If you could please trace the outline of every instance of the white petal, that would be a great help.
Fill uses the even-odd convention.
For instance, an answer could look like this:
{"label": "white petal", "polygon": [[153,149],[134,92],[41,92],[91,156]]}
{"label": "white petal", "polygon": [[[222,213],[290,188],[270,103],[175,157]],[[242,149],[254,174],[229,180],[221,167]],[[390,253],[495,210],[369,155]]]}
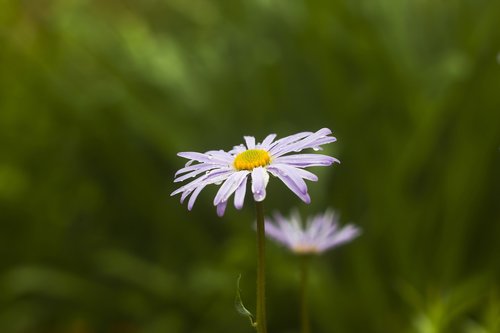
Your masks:
{"label": "white petal", "polygon": [[260,147],[264,149],[269,150],[269,147],[273,141],[276,136],[276,134],[269,134],[263,141]]}
{"label": "white petal", "polygon": [[198,186],[193,192],[188,202],[188,206],[187,207],[189,211],[191,211],[197,197],[201,191],[201,190],[205,188],[207,184],[203,184],[205,185]]}
{"label": "white petal", "polygon": [[229,177],[228,178],[221,187],[217,193],[214,199],[214,205],[218,205],[222,201],[227,201],[230,196],[234,193],[239,186],[243,180],[249,173],[249,171],[244,170],[242,171],[236,172]]}
{"label": "white petal", "polygon": [[246,193],[247,182],[247,178],[245,175],[245,177],[240,184],[238,188],[235,192],[234,203],[236,209],[240,210],[243,206]]}
{"label": "white petal", "polygon": [[268,183],[269,179],[269,176],[266,170],[262,167],[258,167],[253,169],[252,174],[252,191],[254,196],[254,200],[258,202],[262,201],[265,199],[266,195],[266,187]]}
{"label": "white petal", "polygon": [[255,137],[250,136],[246,136],[244,137],[246,144],[247,148],[250,149],[254,149],[255,147]]}

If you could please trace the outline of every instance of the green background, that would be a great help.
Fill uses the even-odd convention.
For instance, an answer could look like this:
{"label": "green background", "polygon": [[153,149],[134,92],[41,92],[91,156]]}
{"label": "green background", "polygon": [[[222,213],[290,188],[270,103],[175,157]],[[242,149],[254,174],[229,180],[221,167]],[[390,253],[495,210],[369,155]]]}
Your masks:
{"label": "green background", "polygon": [[[491,0],[253,0],[231,1],[177,0],[51,0],[29,1],[0,0],[0,333],[253,332],[246,319],[238,315],[233,306],[237,276],[242,273],[242,297],[247,307],[254,310],[255,249],[254,210],[249,196],[241,212],[230,206],[224,218],[218,218],[212,205],[216,185],[203,191],[191,213],[170,194],[178,185],[172,183],[174,173],[186,162],[175,154],[180,151],[226,150],[243,141],[242,135],[255,135],[259,141],[271,132],[282,136],[330,127],[339,141],[325,147],[325,152],[342,160],[340,166],[310,169],[321,177],[318,183],[308,183],[313,203],[305,205],[278,180],[271,179],[265,204],[267,213],[298,208],[304,216],[335,207],[344,223],[353,222],[363,227],[363,235],[352,243],[313,259],[310,300],[313,332],[500,333],[500,28],[500,2]],[[298,283],[297,260],[283,248],[268,241],[268,317],[270,333],[298,332]]]}

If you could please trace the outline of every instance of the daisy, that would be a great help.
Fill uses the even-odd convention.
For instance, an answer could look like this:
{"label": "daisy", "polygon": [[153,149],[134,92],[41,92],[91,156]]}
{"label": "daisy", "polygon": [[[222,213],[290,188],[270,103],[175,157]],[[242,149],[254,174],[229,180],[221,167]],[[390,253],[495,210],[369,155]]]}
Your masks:
{"label": "daisy", "polygon": [[261,143],[257,143],[253,136],[244,136],[245,145],[235,146],[231,151],[214,150],[203,153],[195,152],[183,152],[176,154],[189,160],[184,167],[176,172],[174,182],[179,182],[198,177],[171,193],[172,196],[181,193],[181,204],[189,195],[188,210],[191,210],[200,192],[208,185],[212,184],[221,185],[212,203],[217,207],[217,214],[221,217],[224,213],[230,196],[234,193],[234,206],[240,210],[243,206],[247,185],[247,180],[251,177],[251,190],[255,201],[259,202],[264,200],[266,196],[266,187],[268,183],[270,174],[278,178],[305,203],[309,203],[310,199],[307,186],[304,180],[317,181],[318,177],[304,168],[315,166],[329,166],[335,162],[340,163],[336,158],[321,154],[296,154],[305,149],[311,148],[316,151],[321,150],[319,146],[336,141],[330,129],[324,128],[314,132],[302,132],[274,141],[276,134],[270,134]]}
{"label": "daisy", "polygon": [[300,271],[300,311],[301,333],[307,333],[311,332],[307,302],[307,290],[309,270],[309,260],[312,254],[320,254],[328,250],[351,241],[360,235],[361,229],[351,224],[341,227],[338,224],[338,219],[335,213],[331,210],[327,210],[325,213],[309,218],[304,227],[297,211],[293,212],[289,219],[285,218],[280,214],[275,214],[275,222],[269,219],[265,219],[264,227],[266,235],[289,248],[294,253],[300,256],[301,260]]}
{"label": "daisy", "polygon": [[331,210],[327,210],[324,214],[320,214],[308,219],[305,227],[303,227],[300,216],[297,211],[293,212],[289,219],[285,218],[280,214],[275,214],[275,222],[267,218],[265,222],[265,231],[267,236],[286,246],[293,252],[297,254],[319,254],[325,251],[349,242],[359,236],[361,232],[360,228],[356,227],[355,225],[349,224],[343,227],[339,227],[337,215]]}

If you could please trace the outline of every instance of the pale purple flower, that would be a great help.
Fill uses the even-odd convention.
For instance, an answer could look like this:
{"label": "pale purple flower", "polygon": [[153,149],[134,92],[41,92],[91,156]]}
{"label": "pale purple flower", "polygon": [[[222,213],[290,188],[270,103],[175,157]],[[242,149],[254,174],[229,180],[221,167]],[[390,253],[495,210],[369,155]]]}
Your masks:
{"label": "pale purple flower", "polygon": [[288,219],[277,213],[274,216],[274,221],[266,218],[265,225],[266,235],[289,248],[293,252],[297,254],[318,254],[351,241],[360,235],[361,229],[352,224],[348,224],[342,227],[339,226],[337,216],[332,210],[328,210],[323,214],[319,214],[308,219],[304,227],[302,223],[300,216],[295,210]]}
{"label": "pale purple flower", "polygon": [[174,183],[198,177],[174,191],[171,195],[181,194],[181,204],[189,195],[188,210],[191,210],[199,193],[208,185],[212,184],[221,185],[214,199],[214,204],[217,208],[217,212],[220,217],[224,214],[230,196],[234,193],[234,205],[237,209],[241,209],[243,205],[247,186],[247,179],[251,177],[251,189],[255,201],[263,201],[266,196],[266,187],[268,183],[270,174],[278,178],[294,193],[304,202],[309,203],[310,199],[307,186],[304,180],[317,181],[318,177],[304,168],[315,166],[329,166],[335,162],[340,163],[336,158],[321,154],[296,154],[305,149],[322,150],[319,146],[336,141],[330,129],[324,128],[314,132],[302,132],[274,141],[276,134],[270,134],[261,143],[257,143],[254,137],[248,136],[244,137],[246,145],[240,145],[227,152],[222,150],[214,150],[203,153],[193,152],[183,152],[176,154],[189,160],[184,167],[176,172]]}

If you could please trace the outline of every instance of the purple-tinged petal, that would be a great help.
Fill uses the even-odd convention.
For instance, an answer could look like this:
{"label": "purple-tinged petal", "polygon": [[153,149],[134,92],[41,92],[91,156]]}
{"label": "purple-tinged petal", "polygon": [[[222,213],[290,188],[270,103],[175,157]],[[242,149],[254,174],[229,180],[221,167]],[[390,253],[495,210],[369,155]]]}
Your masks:
{"label": "purple-tinged petal", "polygon": [[183,192],[190,191],[194,190],[194,189],[200,181],[201,177],[173,191],[170,195],[170,196],[174,196],[175,195]]}
{"label": "purple-tinged petal", "polygon": [[249,136],[244,136],[244,139],[246,143],[247,148],[250,149],[254,149],[255,147],[255,137]]}
{"label": "purple-tinged petal", "polygon": [[242,171],[236,172],[229,177],[220,188],[216,195],[214,199],[214,205],[218,205],[222,201],[227,201],[230,196],[234,193],[241,183],[247,176],[249,173],[249,171],[244,170]]}
{"label": "purple-tinged petal", "polygon": [[206,154],[195,152],[181,152],[177,154],[177,155],[181,157],[200,162],[205,163],[223,165],[227,165],[228,163],[228,159],[224,157],[216,156],[210,154]]}
{"label": "purple-tinged petal", "polygon": [[294,155],[281,156],[273,159],[273,163],[280,163],[302,168],[314,166],[328,166],[336,162],[340,164],[340,161],[333,157],[321,154],[296,154]]}
{"label": "purple-tinged petal", "polygon": [[[182,193],[180,202],[183,203],[186,198],[200,187],[204,187],[210,184],[221,182],[228,178],[233,171],[232,170],[228,171],[224,170],[222,171],[218,170],[213,172],[213,174],[207,174],[180,188],[173,192],[171,195],[172,196],[179,193]],[[202,190],[200,189],[198,192]]]}
{"label": "purple-tinged petal", "polygon": [[227,201],[221,201],[217,206],[217,214],[220,218],[221,217],[224,215],[227,204]]}
{"label": "purple-tinged petal", "polygon": [[192,160],[200,162],[211,162],[207,155],[197,152],[181,152],[177,153],[177,156]]}
{"label": "purple-tinged petal", "polygon": [[287,147],[287,146],[292,144],[312,134],[312,132],[301,132],[296,134],[285,137],[276,141],[272,144],[270,146],[270,153],[273,154]]}
{"label": "purple-tinged petal", "polygon": [[311,141],[311,142],[303,145],[305,146],[301,149],[314,148],[312,149],[317,148],[317,150],[322,150],[322,147],[319,147],[322,145],[335,142],[337,141],[336,137],[327,136],[325,137],[321,137]]}
{"label": "purple-tinged petal", "polygon": [[232,159],[232,155],[227,152],[226,152],[223,150],[211,150],[206,152],[205,153],[205,154],[214,156],[224,160],[231,161]]}
{"label": "purple-tinged petal", "polygon": [[335,215],[332,210],[328,210],[322,214],[318,214],[311,218],[309,218],[306,224],[306,228],[310,233],[314,235],[319,234],[329,236],[330,233],[334,233],[337,228],[337,219]]}
{"label": "purple-tinged petal", "polygon": [[207,174],[184,186],[173,192],[171,196],[182,192],[181,198],[180,200],[182,204],[186,198],[192,193],[194,192],[200,187],[204,188],[206,186],[210,184],[221,182],[228,178],[233,171],[222,171],[218,170],[213,172],[213,174]]}
{"label": "purple-tinged petal", "polygon": [[192,188],[191,188],[183,192],[180,199],[181,205],[185,200],[193,191],[197,189],[194,187]]}
{"label": "purple-tinged petal", "polygon": [[255,201],[259,202],[264,200],[266,196],[266,187],[269,180],[269,176],[266,170],[262,167],[257,167],[252,170],[252,186],[251,186]]}
{"label": "purple-tinged petal", "polygon": [[295,210],[292,214],[289,220],[285,219],[281,214],[275,214],[277,222],[284,235],[286,236],[289,247],[292,248],[296,246],[300,243],[303,238],[303,231],[301,226],[300,217],[298,214],[298,211]]}
{"label": "purple-tinged petal", "polygon": [[311,198],[310,198],[308,193],[303,193],[301,188],[297,185],[294,180],[277,169],[272,169],[269,167],[268,169],[270,173],[274,176],[278,177],[285,185],[303,201],[307,204],[311,202]]}
{"label": "purple-tinged petal", "polygon": [[277,135],[275,134],[269,134],[263,141],[260,146],[260,148],[267,150],[269,150],[271,144]]}
{"label": "purple-tinged petal", "polygon": [[346,225],[321,246],[321,251],[331,248],[339,246],[352,240],[357,237],[361,234],[361,230],[353,225]]}
{"label": "purple-tinged petal", "polygon": [[320,145],[336,141],[336,138],[332,137],[328,137],[327,135],[331,134],[331,130],[324,128],[316,132],[309,135],[301,140],[284,145],[279,149],[274,150],[271,152],[274,157],[278,157],[293,151],[300,151],[307,148],[318,148]]}
{"label": "purple-tinged petal", "polygon": [[306,170],[305,170],[298,168],[294,168],[295,172],[297,172],[300,177],[311,181],[317,181],[318,179],[318,177],[314,174]]}
{"label": "purple-tinged petal", "polygon": [[197,187],[193,192],[188,202],[188,206],[187,207],[189,211],[191,211],[195,202],[195,201],[197,197],[201,191],[202,190],[208,185],[206,184],[205,184]]}
{"label": "purple-tinged petal", "polygon": [[298,215],[298,211],[295,210],[292,214],[288,223],[285,223],[285,221],[280,221],[281,226],[283,230],[287,230],[287,233],[289,237],[289,241],[291,245],[296,246],[303,242],[304,236],[304,230],[303,232],[300,216]]}
{"label": "purple-tinged petal", "polygon": [[307,191],[307,186],[301,177],[295,173],[290,171],[290,169],[285,168],[284,165],[273,165],[268,167],[268,171],[275,176],[282,180],[285,185],[303,201],[308,204],[310,203],[310,197]]}
{"label": "purple-tinged petal", "polygon": [[220,166],[209,164],[198,164],[200,167],[197,169],[188,173],[184,174],[184,175],[174,179],[174,183],[180,182],[190,178],[193,178],[198,175],[202,173],[213,169],[220,168]]}
{"label": "purple-tinged petal", "polygon": [[236,209],[240,210],[243,206],[246,192],[247,182],[248,177],[246,175],[245,177],[240,184],[238,188],[235,192],[234,203]]}
{"label": "purple-tinged petal", "polygon": [[265,223],[265,231],[266,235],[272,238],[286,246],[290,245],[289,244],[288,239],[281,229],[276,226],[275,224],[270,222],[271,221],[266,220]]}
{"label": "purple-tinged petal", "polygon": [[[234,173],[234,169],[225,167],[226,168],[221,168],[213,170],[181,187],[171,193],[171,196],[178,194],[187,190],[194,190],[195,187],[206,181],[209,183],[213,183],[215,182],[222,181],[227,178],[230,174]],[[217,179],[212,182],[211,179]]]}
{"label": "purple-tinged petal", "polygon": [[[202,163],[198,163],[198,164],[191,165],[180,169],[175,173],[174,178],[184,173],[185,173],[197,170],[201,168],[207,167],[209,164]],[[211,165],[209,166],[216,167],[220,167],[218,166]]]}

